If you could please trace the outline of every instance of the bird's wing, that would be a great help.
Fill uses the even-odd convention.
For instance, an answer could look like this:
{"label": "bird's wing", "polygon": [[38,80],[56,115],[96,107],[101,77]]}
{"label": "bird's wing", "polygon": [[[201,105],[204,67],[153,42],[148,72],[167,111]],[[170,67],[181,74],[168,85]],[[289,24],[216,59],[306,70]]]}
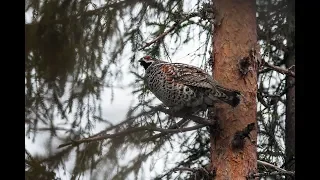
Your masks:
{"label": "bird's wing", "polygon": [[174,83],[184,84],[184,85],[197,87],[204,88],[213,88],[216,82],[214,81],[212,77],[203,70],[200,68],[193,66],[185,64],[179,63],[162,63],[159,68],[161,68],[162,72],[166,75],[166,80],[171,81]]}

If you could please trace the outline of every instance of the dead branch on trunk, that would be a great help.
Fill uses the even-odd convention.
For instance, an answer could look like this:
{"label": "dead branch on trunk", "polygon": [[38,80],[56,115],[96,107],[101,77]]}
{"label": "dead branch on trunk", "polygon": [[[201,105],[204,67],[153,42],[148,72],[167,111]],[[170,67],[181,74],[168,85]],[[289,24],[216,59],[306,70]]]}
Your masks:
{"label": "dead branch on trunk", "polygon": [[239,131],[236,132],[232,141],[232,147],[235,149],[243,149],[246,136],[249,140],[251,140],[249,135],[252,130],[254,129],[255,125],[255,123],[251,123],[247,125],[243,130]]}

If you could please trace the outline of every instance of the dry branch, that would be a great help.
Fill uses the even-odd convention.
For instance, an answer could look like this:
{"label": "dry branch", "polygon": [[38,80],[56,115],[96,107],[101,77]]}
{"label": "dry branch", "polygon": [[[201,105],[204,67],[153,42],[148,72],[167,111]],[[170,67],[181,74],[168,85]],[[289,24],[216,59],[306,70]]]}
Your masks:
{"label": "dry branch", "polygon": [[[268,167],[272,168],[278,171],[279,172],[283,172],[285,173],[290,172],[286,170],[276,166],[267,162],[259,160],[257,160],[258,164]],[[294,176],[294,173],[293,174]]]}
{"label": "dry branch", "polygon": [[285,74],[290,76],[295,77],[295,72],[294,72],[289,69],[293,68],[291,67],[287,69],[276,66],[271,64],[267,62],[263,59],[262,60],[263,66],[268,67],[266,68],[272,69],[280,73]]}
{"label": "dry branch", "polygon": [[175,23],[174,24],[171,28],[170,26],[170,29],[161,34],[153,40],[147,43],[142,47],[138,50],[142,50],[154,43],[158,41],[163,38],[177,27],[181,22],[180,21]]}

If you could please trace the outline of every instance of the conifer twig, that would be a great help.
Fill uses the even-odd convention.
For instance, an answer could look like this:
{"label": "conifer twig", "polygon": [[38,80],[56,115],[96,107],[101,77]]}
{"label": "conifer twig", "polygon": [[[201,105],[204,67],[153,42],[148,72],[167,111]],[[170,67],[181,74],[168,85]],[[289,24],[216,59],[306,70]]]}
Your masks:
{"label": "conifer twig", "polygon": [[191,13],[191,14],[187,16],[187,17],[177,21],[172,25],[169,29],[158,36],[153,40],[147,43],[142,47],[139,50],[139,51],[144,49],[149,46],[162,39],[168,34],[174,30],[176,28],[183,22],[188,19],[199,15],[198,13]]}
{"label": "conifer twig", "polygon": [[58,19],[51,20],[47,21],[42,21],[34,22],[26,24],[24,25],[27,27],[35,25],[39,25],[39,24],[43,25],[58,24],[64,24],[69,22],[74,21],[80,18],[81,17],[86,17],[96,15],[109,8],[119,8],[117,9],[123,8],[131,4],[125,1],[121,1],[119,2],[113,3],[111,4],[109,3],[102,6],[98,8],[91,10],[90,10],[72,15],[68,16]]}
{"label": "conifer twig", "polygon": [[[205,119],[198,116],[192,115],[188,115],[181,113],[174,113],[167,109],[162,105],[157,105],[159,106],[151,107],[150,106],[151,110],[146,112],[142,112],[139,114],[133,117],[128,117],[127,119],[120,123],[116,125],[110,127],[94,135],[90,136],[90,138],[91,138],[105,134],[106,132],[111,130],[124,124],[128,123],[132,121],[138,117],[145,115],[151,114],[155,112],[162,112],[169,115],[173,117],[177,117],[184,118],[176,125],[180,126],[181,125],[188,120],[191,120],[199,124],[210,125],[208,126],[212,125],[212,123]],[[175,125],[171,126],[167,129],[175,129],[179,128]],[[154,138],[157,138],[163,135],[161,133],[156,135],[155,134]]]}

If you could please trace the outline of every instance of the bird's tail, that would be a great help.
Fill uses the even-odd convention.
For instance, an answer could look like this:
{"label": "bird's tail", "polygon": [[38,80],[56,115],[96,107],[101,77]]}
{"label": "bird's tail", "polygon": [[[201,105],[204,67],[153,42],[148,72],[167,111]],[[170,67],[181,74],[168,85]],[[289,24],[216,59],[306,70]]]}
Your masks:
{"label": "bird's tail", "polygon": [[236,107],[240,102],[240,98],[241,94],[239,91],[228,89],[221,86],[217,85],[217,95],[218,99],[232,106],[232,107]]}

